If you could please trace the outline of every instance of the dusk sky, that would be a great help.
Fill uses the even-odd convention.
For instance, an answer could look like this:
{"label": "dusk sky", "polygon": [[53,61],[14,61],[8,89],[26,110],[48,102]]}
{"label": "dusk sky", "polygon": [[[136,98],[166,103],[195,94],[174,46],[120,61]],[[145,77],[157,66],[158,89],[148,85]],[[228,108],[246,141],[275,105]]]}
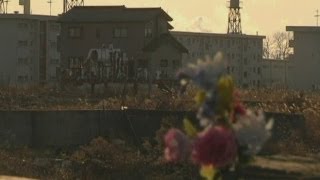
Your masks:
{"label": "dusk sky", "polygon": [[[85,0],[85,5],[125,5],[128,7],[160,7],[160,6],[172,16],[174,20],[171,24],[175,27],[175,30],[208,32],[225,33],[227,29],[227,15],[228,11],[227,7],[227,1],[223,0]],[[320,0],[243,0],[242,3],[242,21],[243,32],[246,34],[254,34],[258,31],[260,35],[268,35],[278,31],[285,31],[285,25],[303,25],[312,26],[316,25],[316,19],[314,16],[318,7],[320,10]],[[46,0],[31,0],[32,12],[34,14],[49,14],[49,5]],[[52,0],[52,14],[55,15],[62,12],[63,0]],[[22,7],[18,5],[19,0],[11,0],[8,7],[8,11],[12,12],[16,10],[22,12]]]}

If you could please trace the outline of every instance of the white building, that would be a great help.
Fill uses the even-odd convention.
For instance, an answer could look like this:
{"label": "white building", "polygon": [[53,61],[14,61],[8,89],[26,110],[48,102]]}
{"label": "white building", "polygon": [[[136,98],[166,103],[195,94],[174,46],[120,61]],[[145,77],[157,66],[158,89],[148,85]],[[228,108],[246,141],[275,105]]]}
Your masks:
{"label": "white building", "polygon": [[4,86],[29,85],[49,82],[56,79],[56,69],[59,65],[60,55],[57,50],[57,36],[60,31],[60,26],[56,22],[57,17],[40,15],[20,14],[16,13],[14,14],[0,14],[0,65],[0,85]]}
{"label": "white building", "polygon": [[263,44],[263,40],[266,36],[251,35],[227,34],[205,33],[187,32],[182,32],[172,31],[171,33],[189,50],[189,54],[183,56],[183,64],[194,63],[198,59],[202,59],[208,56],[212,58],[218,52],[222,52],[224,55],[227,62],[227,68],[229,72],[234,78],[239,86],[246,87],[260,87],[264,84],[263,81],[262,69],[261,68],[264,63],[262,57]]}
{"label": "white building", "polygon": [[294,68],[289,72],[290,81],[288,87],[300,90],[304,90],[319,89],[320,87],[320,27],[304,26],[287,26],[285,30],[293,32],[293,40],[290,41],[290,45],[293,49],[293,54],[290,59],[291,63]]}

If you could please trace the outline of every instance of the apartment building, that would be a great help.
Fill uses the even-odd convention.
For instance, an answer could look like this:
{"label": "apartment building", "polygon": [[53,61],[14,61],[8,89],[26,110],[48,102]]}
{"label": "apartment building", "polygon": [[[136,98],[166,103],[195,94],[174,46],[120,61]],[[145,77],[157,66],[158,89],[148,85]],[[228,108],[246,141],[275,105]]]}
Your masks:
{"label": "apartment building", "polygon": [[60,31],[60,26],[56,21],[57,17],[40,15],[20,14],[16,12],[13,14],[0,14],[0,61],[1,64],[0,69],[0,85],[5,86],[35,85],[41,83],[47,83],[56,80],[56,69],[59,65],[60,55],[57,51],[57,36]]}
{"label": "apartment building", "polygon": [[320,27],[306,26],[287,26],[285,30],[293,32],[293,38],[289,43],[293,50],[293,54],[290,58],[291,63],[294,68],[289,72],[290,80],[289,87],[295,89],[301,90],[305,90],[320,89],[320,70],[319,72],[320,66]]}
{"label": "apartment building", "polygon": [[168,23],[173,20],[165,11],[160,8],[128,8],[124,6],[85,6],[83,7],[75,7],[60,16],[58,20],[61,24],[61,33],[59,39],[61,58],[61,64],[63,69],[71,69],[70,64],[75,65],[81,68],[87,59],[89,51],[93,49],[98,49],[104,46],[111,46],[122,51],[130,62],[129,78],[135,76],[138,69],[143,69],[151,79],[162,78],[174,78],[176,69],[181,66],[182,54],[187,52],[187,49],[172,36],[168,31],[174,28]]}
{"label": "apartment building", "polygon": [[208,33],[186,32],[176,31],[172,31],[171,34],[182,44],[188,49],[189,53],[183,56],[183,64],[194,63],[196,60],[206,58],[206,57],[213,58],[217,52],[222,52],[227,65],[227,69],[229,73],[233,76],[237,84],[242,87],[261,87],[263,79],[262,68],[263,61],[262,56],[263,40],[266,36],[250,35],[226,34]]}

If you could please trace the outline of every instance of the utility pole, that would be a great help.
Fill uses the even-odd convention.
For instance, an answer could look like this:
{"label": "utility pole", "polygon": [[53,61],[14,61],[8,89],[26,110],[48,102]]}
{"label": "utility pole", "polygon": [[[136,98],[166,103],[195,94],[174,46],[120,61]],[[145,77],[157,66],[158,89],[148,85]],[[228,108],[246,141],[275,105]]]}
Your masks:
{"label": "utility pole", "polygon": [[9,13],[8,12],[8,3],[11,1],[8,0],[3,1],[5,2],[5,14]]}
{"label": "utility pole", "polygon": [[316,13],[316,15],[315,15],[317,22],[317,27],[318,25],[320,15],[319,14],[319,10],[317,8]]}
{"label": "utility pole", "polygon": [[48,0],[47,3],[49,3],[50,9],[50,15],[51,17],[52,4],[53,3],[52,0]]}

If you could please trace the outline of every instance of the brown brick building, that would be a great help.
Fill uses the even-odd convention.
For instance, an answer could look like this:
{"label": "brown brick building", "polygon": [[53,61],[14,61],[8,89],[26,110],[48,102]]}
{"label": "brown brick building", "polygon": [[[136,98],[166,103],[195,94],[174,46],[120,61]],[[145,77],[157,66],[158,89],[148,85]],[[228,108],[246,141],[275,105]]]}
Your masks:
{"label": "brown brick building", "polygon": [[61,32],[59,38],[59,47],[61,55],[61,68],[69,68],[71,62],[76,62],[80,64],[86,60],[90,49],[100,48],[104,45],[108,47],[111,43],[115,49],[116,47],[126,54],[127,59],[131,62],[131,70],[128,76],[135,76],[137,68],[143,69],[148,72],[148,76],[154,79],[160,74],[164,78],[173,78],[176,70],[181,64],[183,53],[187,53],[187,49],[176,40],[168,31],[174,28],[168,23],[173,20],[167,13],[160,8],[127,8],[124,6],[85,6],[83,7],[75,7],[66,13],[61,15],[58,19],[61,25]]}

